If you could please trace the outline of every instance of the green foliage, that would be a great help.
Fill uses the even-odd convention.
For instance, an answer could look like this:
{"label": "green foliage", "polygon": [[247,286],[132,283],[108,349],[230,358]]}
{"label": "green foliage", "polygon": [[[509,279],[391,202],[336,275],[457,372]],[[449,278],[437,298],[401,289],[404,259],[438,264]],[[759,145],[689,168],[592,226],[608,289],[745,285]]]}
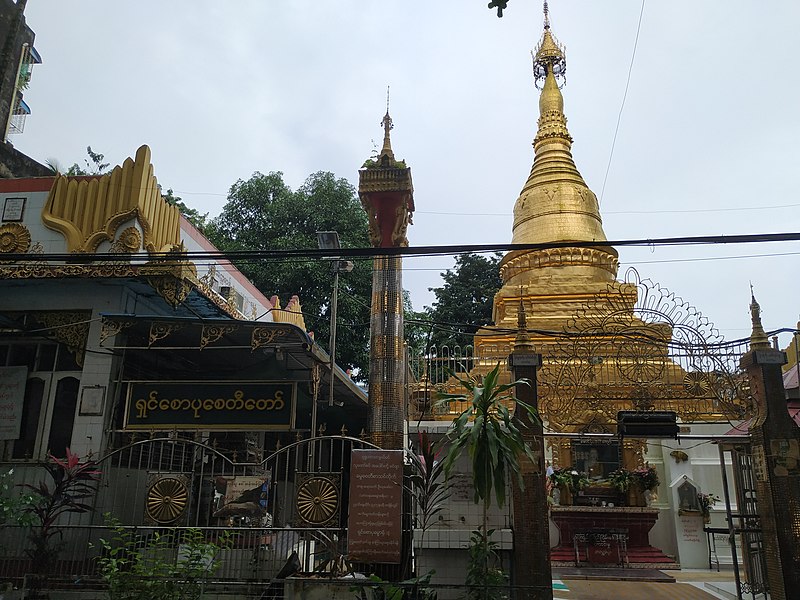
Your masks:
{"label": "green foliage", "polygon": [[0,525],[12,524],[28,526],[33,524],[33,514],[32,509],[38,498],[35,494],[18,492],[13,483],[13,468],[0,474]]}
{"label": "green foliage", "polygon": [[394,160],[390,161],[387,165],[382,164],[377,158],[369,158],[362,164],[362,168],[366,169],[387,168],[403,169],[407,168],[406,160]]}
{"label": "green foliage", "polygon": [[444,283],[442,287],[430,288],[437,297],[433,305],[427,309],[428,316],[436,325],[432,335],[432,343],[438,346],[447,345],[471,345],[473,336],[481,326],[492,323],[493,299],[502,284],[499,274],[500,254],[486,255],[467,253],[456,256],[455,266],[441,274]]}
{"label": "green foliage", "polygon": [[[445,473],[448,478],[456,461],[466,450],[471,460],[475,503],[483,502],[486,507],[490,506],[493,495],[500,507],[504,505],[509,475],[516,477],[518,485],[524,489],[519,460],[522,455],[534,461],[532,450],[523,438],[520,421],[514,419],[505,402],[514,400],[509,392],[520,385],[530,385],[529,380],[523,379],[506,384],[499,384],[499,362],[484,378],[472,377],[463,378],[453,374],[465,389],[463,393],[439,395],[439,402],[447,403],[454,401],[467,403],[467,408],[453,420],[453,428],[448,438],[449,448],[443,464]],[[528,414],[533,419],[539,419],[535,409],[522,401],[515,400],[517,407]]]}
{"label": "green foliage", "polygon": [[439,394],[440,402],[466,402],[467,408],[453,420],[453,427],[448,437],[449,448],[443,464],[445,474],[448,478],[458,458],[466,451],[470,457],[475,503],[483,503],[483,526],[473,534],[470,550],[470,564],[467,580],[468,585],[483,585],[479,595],[470,595],[471,598],[505,598],[500,587],[505,580],[505,576],[497,566],[499,564],[495,544],[490,540],[492,533],[487,527],[487,512],[494,495],[499,506],[504,506],[509,477],[515,477],[520,490],[525,488],[519,461],[522,456],[533,462],[534,458],[532,450],[525,440],[520,427],[524,427],[522,421],[514,418],[506,405],[514,402],[518,410],[532,419],[538,420],[538,415],[533,407],[513,397],[510,391],[520,385],[531,385],[525,378],[506,384],[499,384],[499,363],[483,378],[470,376],[465,379],[453,374],[465,390],[459,394]]}
{"label": "green foliage", "polygon": [[44,467],[48,472],[52,480],[52,485],[42,480],[37,486],[26,485],[22,488],[32,490],[32,499],[24,509],[24,518],[30,523],[31,529],[29,538],[33,545],[32,549],[27,551],[32,561],[32,566],[35,573],[45,573],[54,563],[63,545],[63,532],[57,521],[65,513],[84,513],[92,510],[92,506],[85,501],[95,494],[95,486],[101,476],[95,462],[90,460],[84,462],[67,447],[65,459],[59,459],[49,454],[49,461]]}
{"label": "green foliage", "polygon": [[421,356],[425,354],[431,342],[433,329],[430,323],[429,316],[427,312],[414,311],[409,292],[403,289],[404,329],[405,339],[408,345],[409,352],[410,356]]}
{"label": "green foliage", "polygon": [[504,9],[507,9],[507,5],[509,0],[493,0],[488,3],[488,8],[491,9],[496,8],[498,18],[502,18]]}
{"label": "green foliage", "polygon": [[654,467],[648,465],[636,468],[632,473],[634,482],[638,484],[642,490],[654,490],[660,483],[657,471]]}
{"label": "green foliage", "polygon": [[558,468],[554,468],[552,473],[549,476],[551,483],[556,487],[563,487],[571,489],[573,488],[573,477],[572,473],[573,469],[570,467],[560,467]]}
{"label": "green foliage", "polygon": [[621,492],[627,492],[630,487],[633,483],[633,473],[624,468],[620,468],[610,473],[608,478],[612,485]]}
{"label": "green foliage", "polygon": [[162,194],[163,200],[172,205],[177,206],[183,216],[187,218],[199,231],[204,232],[206,226],[208,221],[208,213],[201,214],[198,210],[188,206],[183,201],[181,197],[175,196],[171,188],[167,190],[166,194]]}
{"label": "green foliage", "polygon": [[147,540],[136,534],[135,530],[121,526],[119,521],[106,514],[106,524],[112,529],[113,537],[109,540],[101,539],[99,545],[102,552],[97,562],[101,577],[107,583],[109,600],[194,600],[202,597],[203,587],[219,566],[218,556],[221,550],[232,547],[232,539],[227,531],[215,542],[206,542],[202,531],[195,529],[157,531]]}
{"label": "green foliage", "polygon": [[[437,600],[438,594],[427,587],[435,571],[431,570],[424,576],[410,579],[394,584],[372,573],[367,579],[370,584],[351,586],[350,591],[355,592],[357,600],[402,600],[406,598],[417,600]],[[366,590],[371,590],[371,594],[367,595]]]}
{"label": "green foliage", "polygon": [[75,163],[67,170],[66,175],[70,176],[93,175],[100,175],[106,173],[110,164],[103,162],[104,158],[103,154],[93,152],[91,146],[87,146],[87,153],[90,159],[84,159],[84,161],[86,168],[81,167],[78,163]]}
{"label": "green foliage", "polygon": [[[367,217],[350,183],[327,172],[320,172],[310,175],[299,189],[293,191],[284,183],[282,172],[273,172],[266,175],[257,172],[250,179],[237,181],[231,188],[223,212],[206,227],[206,235],[221,251],[318,249],[316,231],[338,231],[343,248],[370,247]],[[316,341],[327,348],[330,332],[330,303],[333,281],[331,261],[315,259],[237,262],[237,266],[267,296],[278,295],[284,307],[293,294],[299,297],[308,329],[314,331]],[[345,368],[360,368],[357,378],[366,379],[369,359],[368,352],[370,305],[372,278],[372,260],[355,261],[355,269],[350,273],[342,273],[339,278],[337,345],[336,362]]]}
{"label": "green foliage", "polygon": [[720,497],[718,495],[711,493],[706,494],[701,492],[697,494],[698,503],[701,512],[704,517],[710,517],[710,508],[720,501]]}
{"label": "green foliage", "polygon": [[495,530],[490,530],[484,534],[485,529],[480,529],[472,532],[470,540],[468,567],[466,581],[467,589],[467,598],[471,600],[500,600],[507,599],[508,595],[504,588],[508,582],[508,578],[500,567],[499,546],[496,541],[490,540]]}

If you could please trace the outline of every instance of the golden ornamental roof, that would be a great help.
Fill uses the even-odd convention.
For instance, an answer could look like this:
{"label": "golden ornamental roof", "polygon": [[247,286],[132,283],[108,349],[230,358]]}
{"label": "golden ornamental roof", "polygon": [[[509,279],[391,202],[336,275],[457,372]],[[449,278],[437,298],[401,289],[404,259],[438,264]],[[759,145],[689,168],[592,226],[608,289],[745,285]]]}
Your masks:
{"label": "golden ornamental roof", "polygon": [[64,235],[68,252],[93,253],[102,241],[113,241],[118,227],[132,218],[136,218],[144,233],[143,247],[149,252],[154,253],[168,251],[180,243],[180,213],[178,207],[168,204],[162,197],[152,168],[150,148],[144,144],[136,152],[135,159],[127,158],[121,166],[116,166],[110,173],[94,177],[73,177],[58,175],[55,180],[42,213],[42,219],[45,226]]}

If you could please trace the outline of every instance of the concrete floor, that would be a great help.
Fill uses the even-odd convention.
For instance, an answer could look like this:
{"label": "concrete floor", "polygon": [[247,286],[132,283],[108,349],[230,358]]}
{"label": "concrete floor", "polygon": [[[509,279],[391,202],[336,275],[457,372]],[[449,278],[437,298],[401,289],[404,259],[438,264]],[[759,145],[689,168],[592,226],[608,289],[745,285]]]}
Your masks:
{"label": "concrete floor", "polygon": [[719,600],[727,597],[714,593],[705,587],[705,582],[733,582],[733,572],[722,572],[698,570],[684,570],[682,571],[669,571],[669,575],[675,578],[675,583],[570,579],[562,579],[567,590],[554,590],[554,599],[574,600]]}

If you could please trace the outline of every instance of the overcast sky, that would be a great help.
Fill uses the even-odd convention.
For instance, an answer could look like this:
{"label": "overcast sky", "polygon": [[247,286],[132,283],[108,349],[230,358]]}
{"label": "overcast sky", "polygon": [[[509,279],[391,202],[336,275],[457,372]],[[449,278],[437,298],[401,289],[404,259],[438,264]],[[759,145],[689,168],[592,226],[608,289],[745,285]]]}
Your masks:
{"label": "overcast sky", "polygon": [[[54,157],[65,165],[83,161],[87,144],[117,165],[144,143],[150,145],[158,181],[204,213],[219,214],[231,184],[256,172],[282,171],[289,186],[297,188],[310,173],[326,169],[357,184],[357,170],[381,140],[386,88],[390,84],[394,151],[412,167],[417,211],[408,235],[412,245],[511,242],[511,210],[531,167],[539,98],[532,81],[530,52],[541,35],[541,2],[512,0],[501,20],[480,0],[377,2],[338,0],[163,1],[30,0],[26,13],[44,63],[36,67],[25,99],[32,109],[23,134],[11,139],[20,150],[41,161]],[[800,75],[800,4],[794,0],[765,2],[736,1],[646,1],[634,65],[607,183],[602,190],[640,14],[641,0],[552,0],[552,30],[567,49],[567,84],[563,91],[576,164],[599,198],[608,239],[800,231],[800,195],[797,191]],[[766,328],[794,327],[800,315],[800,243],[739,246],[638,249],[622,248],[620,276],[630,265],[699,308],[730,340],[749,334],[749,283],[754,284]],[[406,259],[404,280],[417,309],[434,301],[429,291],[453,259],[412,258]]]}

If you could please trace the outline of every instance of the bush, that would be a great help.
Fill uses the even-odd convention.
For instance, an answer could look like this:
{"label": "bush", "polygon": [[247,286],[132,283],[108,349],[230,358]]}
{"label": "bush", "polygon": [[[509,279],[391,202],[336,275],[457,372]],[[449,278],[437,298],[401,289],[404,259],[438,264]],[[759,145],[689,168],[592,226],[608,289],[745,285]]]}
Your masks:
{"label": "bush", "polygon": [[196,600],[201,598],[205,584],[219,566],[218,555],[220,550],[231,546],[231,536],[226,533],[216,543],[205,541],[203,533],[196,529],[171,529],[164,532],[156,532],[148,539],[141,538],[133,529],[124,527],[115,519],[106,514],[106,522],[111,528],[114,534],[111,540],[101,539],[99,546],[102,551],[98,564],[100,575],[108,585],[108,600]]}

